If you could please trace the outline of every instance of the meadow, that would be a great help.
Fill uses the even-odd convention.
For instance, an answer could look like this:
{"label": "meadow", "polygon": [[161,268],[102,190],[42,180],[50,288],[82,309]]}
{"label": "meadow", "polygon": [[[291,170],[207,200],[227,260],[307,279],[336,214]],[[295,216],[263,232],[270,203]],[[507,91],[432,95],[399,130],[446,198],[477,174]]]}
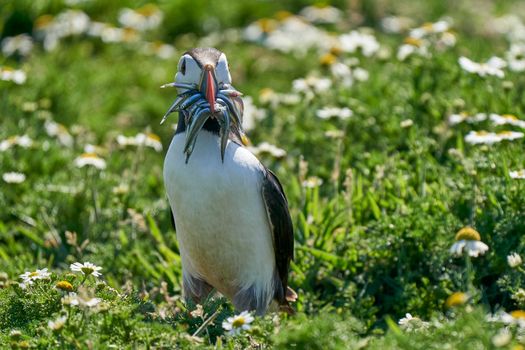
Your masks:
{"label": "meadow", "polygon": [[[525,349],[525,108],[525,3],[516,0],[336,1],[321,4],[304,1],[174,1],[10,0],[0,3],[0,349]],[[273,312],[261,317],[237,313],[224,298],[212,298],[202,305],[187,305],[182,299],[180,258],[162,178],[163,158],[174,133],[178,116],[172,114],[162,126],[160,120],[175,98],[177,91],[159,86],[173,81],[180,55],[192,47],[216,47],[227,54],[234,86],[244,94],[244,125],[252,151],[282,180],[295,229],[295,258],[291,266],[290,285],[299,295],[293,316]]]}

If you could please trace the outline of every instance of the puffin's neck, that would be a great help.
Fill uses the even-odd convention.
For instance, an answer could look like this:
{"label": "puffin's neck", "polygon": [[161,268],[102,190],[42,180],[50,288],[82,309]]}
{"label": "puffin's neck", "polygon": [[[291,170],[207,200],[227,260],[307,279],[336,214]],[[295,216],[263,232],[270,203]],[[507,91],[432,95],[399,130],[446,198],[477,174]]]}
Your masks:
{"label": "puffin's neck", "polygon": [[[220,126],[218,122],[215,118],[208,118],[204,124],[203,129],[208,131],[219,136]],[[186,125],[184,115],[182,112],[179,112],[179,113],[178,123],[175,135],[176,134],[182,133],[186,131]]]}

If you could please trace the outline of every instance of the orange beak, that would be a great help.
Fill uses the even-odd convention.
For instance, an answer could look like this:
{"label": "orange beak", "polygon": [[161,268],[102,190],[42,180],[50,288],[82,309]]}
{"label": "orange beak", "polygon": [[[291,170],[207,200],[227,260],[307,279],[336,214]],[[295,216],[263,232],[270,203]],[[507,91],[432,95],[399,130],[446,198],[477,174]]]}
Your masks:
{"label": "orange beak", "polygon": [[216,87],[216,84],[213,72],[213,67],[209,66],[205,66],[205,83],[206,81],[205,97],[208,102],[210,106],[210,110],[212,114],[215,112]]}

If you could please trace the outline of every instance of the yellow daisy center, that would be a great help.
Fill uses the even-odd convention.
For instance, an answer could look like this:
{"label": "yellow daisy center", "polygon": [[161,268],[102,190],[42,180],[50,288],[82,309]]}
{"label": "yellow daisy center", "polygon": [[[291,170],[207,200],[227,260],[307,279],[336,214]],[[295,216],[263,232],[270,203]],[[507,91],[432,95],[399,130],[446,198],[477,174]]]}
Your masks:
{"label": "yellow daisy center", "polygon": [[146,17],[150,16],[158,12],[158,8],[156,5],[152,4],[147,4],[142,7],[136,10],[136,12]]}
{"label": "yellow daisy center", "polygon": [[35,277],[39,276],[39,273],[35,271],[36,272],[31,272],[29,275],[29,277]]}
{"label": "yellow daisy center", "polygon": [[518,319],[520,319],[525,320],[525,311],[523,310],[516,310],[511,312],[510,313],[510,314],[513,318]]}
{"label": "yellow daisy center", "polygon": [[419,47],[422,45],[422,41],[419,39],[411,37],[407,37],[404,39],[404,43],[412,46]]}
{"label": "yellow daisy center", "polygon": [[151,133],[147,133],[146,136],[151,139],[156,141],[160,141],[161,140],[159,136],[155,134]]}
{"label": "yellow daisy center", "polygon": [[507,119],[514,120],[518,120],[518,119],[515,115],[509,114],[505,114],[501,116]]}
{"label": "yellow daisy center", "polygon": [[233,328],[239,328],[243,326],[246,323],[244,317],[238,317],[233,320],[232,325]]}
{"label": "yellow daisy center", "polygon": [[466,303],[468,299],[468,295],[466,293],[460,292],[455,292],[447,298],[446,303],[445,303],[448,308],[453,307],[465,304]]}
{"label": "yellow daisy center", "polygon": [[60,281],[56,283],[55,287],[62,290],[67,291],[73,291],[73,287],[71,283],[67,281]]}
{"label": "yellow daisy center", "polygon": [[470,227],[465,227],[460,230],[456,233],[455,240],[457,241],[461,240],[480,241],[480,234],[474,229]]}
{"label": "yellow daisy center", "polygon": [[336,56],[330,53],[327,53],[320,57],[320,64],[324,66],[329,66],[335,63],[337,58],[336,57]]}
{"label": "yellow daisy center", "polygon": [[94,272],[94,269],[90,267],[83,267],[82,266],[81,271],[86,274],[90,274]]}
{"label": "yellow daisy center", "polygon": [[275,13],[275,18],[281,21],[294,15],[291,12],[287,11],[279,11]]}
{"label": "yellow daisy center", "polygon": [[84,153],[79,157],[84,158],[95,159],[100,158],[94,153]]}

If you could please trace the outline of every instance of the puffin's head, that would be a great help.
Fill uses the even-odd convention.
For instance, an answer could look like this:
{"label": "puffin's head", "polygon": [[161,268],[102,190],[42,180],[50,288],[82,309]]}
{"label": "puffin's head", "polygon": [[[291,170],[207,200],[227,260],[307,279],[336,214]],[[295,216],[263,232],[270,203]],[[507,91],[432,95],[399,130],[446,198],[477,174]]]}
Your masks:
{"label": "puffin's head", "polygon": [[219,50],[212,48],[194,48],[183,54],[178,63],[178,68],[175,78],[175,82],[161,86],[164,87],[170,86],[178,88],[178,94],[176,99],[165,115],[161,123],[166,119],[169,114],[175,111],[180,111],[186,126],[186,143],[184,149],[187,159],[191,155],[198,133],[210,117],[216,119],[220,126],[221,150],[221,156],[223,160],[228,138],[232,136],[239,140],[243,140],[242,123],[243,103],[239,93],[231,84],[231,77],[226,56]]}
{"label": "puffin's head", "polygon": [[231,84],[231,77],[227,60],[225,54],[214,48],[195,48],[186,52],[180,59],[178,65],[178,70],[175,76],[175,83],[195,85],[208,102],[212,113],[215,113],[215,101],[218,90],[226,84]]}

